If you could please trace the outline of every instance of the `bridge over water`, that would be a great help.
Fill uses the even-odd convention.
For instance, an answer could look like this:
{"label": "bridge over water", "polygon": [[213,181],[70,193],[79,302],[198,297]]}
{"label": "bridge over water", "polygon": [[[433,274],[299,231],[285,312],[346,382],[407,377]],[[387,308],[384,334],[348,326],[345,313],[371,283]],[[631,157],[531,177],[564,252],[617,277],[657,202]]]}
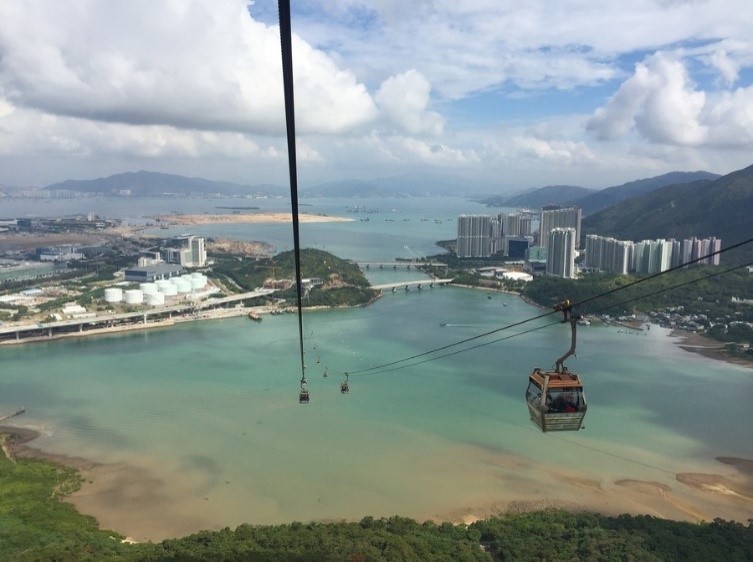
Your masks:
{"label": "bridge over water", "polygon": [[395,293],[399,289],[409,291],[412,287],[420,290],[426,287],[433,289],[436,286],[443,286],[453,281],[452,277],[443,279],[426,279],[411,281],[405,281],[394,283],[381,284],[377,285],[372,285],[372,288],[383,291],[390,290]]}
{"label": "bridge over water", "polygon": [[384,269],[403,269],[401,268],[409,269],[413,268],[417,269],[422,266],[446,268],[447,264],[440,262],[425,262],[421,261],[417,262],[405,261],[383,262],[362,262],[360,261],[356,263],[363,269],[369,269],[373,268]]}

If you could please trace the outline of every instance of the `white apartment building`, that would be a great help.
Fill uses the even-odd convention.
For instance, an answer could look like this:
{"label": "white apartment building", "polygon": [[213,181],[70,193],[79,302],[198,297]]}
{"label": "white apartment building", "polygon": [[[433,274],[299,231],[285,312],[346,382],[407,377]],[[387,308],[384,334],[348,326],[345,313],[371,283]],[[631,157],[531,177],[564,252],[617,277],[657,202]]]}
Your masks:
{"label": "white apartment building", "polygon": [[566,278],[575,278],[575,263],[574,265],[577,232],[575,228],[552,228],[549,233],[548,242],[546,274]]}
{"label": "white apartment building", "polygon": [[457,246],[456,253],[459,258],[489,257],[492,253],[492,218],[488,215],[460,215],[458,219],[457,228]]}
{"label": "white apartment building", "polygon": [[541,211],[540,226],[540,245],[548,248],[549,235],[553,228],[572,228],[576,230],[575,239],[576,248],[580,246],[581,225],[582,213],[581,209],[576,207],[569,207],[571,208],[543,210]]}

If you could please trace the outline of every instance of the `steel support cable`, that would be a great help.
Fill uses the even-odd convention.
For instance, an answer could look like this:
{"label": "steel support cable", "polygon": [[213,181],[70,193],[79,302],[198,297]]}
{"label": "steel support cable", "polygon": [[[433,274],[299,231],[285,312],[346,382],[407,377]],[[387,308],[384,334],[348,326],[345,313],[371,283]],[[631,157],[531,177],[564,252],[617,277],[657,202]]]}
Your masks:
{"label": "steel support cable", "polygon": [[[380,371],[384,368],[430,355],[466,343],[504,331],[517,326],[555,314],[560,312],[555,310],[548,312],[471,337],[448,344],[417,354],[390,362],[354,371],[344,371],[343,374],[358,375],[373,371]],[[677,270],[740,247],[753,242],[753,237],[741,242],[700,257],[683,264],[632,282],[617,288],[606,291],[573,304],[573,308],[614,293],[646,281]],[[472,347],[467,349],[476,349]]]}
{"label": "steel support cable", "polygon": [[[388,373],[444,358],[460,354],[526,334],[562,323],[561,321],[557,321],[502,337],[448,353],[424,359],[410,364],[397,366],[390,369],[374,369],[368,373],[364,371],[357,373],[358,376],[364,376]],[[722,275],[753,265],[753,261],[748,263],[739,265],[705,276],[683,282],[673,286],[667,287],[642,295],[616,303],[610,304],[595,310],[591,313],[597,313],[624,305],[699,282],[704,281]],[[351,371],[351,375],[356,374]]]}
{"label": "steel support cable", "polygon": [[284,97],[290,185],[293,232],[297,303],[302,384],[306,382],[305,375],[304,346],[302,302],[302,283],[300,261],[300,248],[296,145],[292,50],[290,0],[278,0]]}

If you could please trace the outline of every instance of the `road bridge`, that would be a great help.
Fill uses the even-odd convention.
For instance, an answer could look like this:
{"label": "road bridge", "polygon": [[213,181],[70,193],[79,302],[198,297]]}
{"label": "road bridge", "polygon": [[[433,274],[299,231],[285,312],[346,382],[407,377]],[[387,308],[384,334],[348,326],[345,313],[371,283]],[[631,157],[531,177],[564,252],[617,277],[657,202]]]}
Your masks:
{"label": "road bridge", "polygon": [[262,288],[250,292],[235,294],[220,298],[211,298],[201,301],[185,301],[178,304],[167,306],[160,306],[136,312],[87,315],[83,317],[66,320],[38,323],[6,326],[0,327],[0,343],[9,343],[38,338],[51,338],[63,334],[82,333],[95,330],[121,328],[140,324],[144,325],[162,320],[170,319],[175,315],[197,315],[202,310],[225,307],[241,301],[274,294],[275,290]]}
{"label": "road bridge", "polygon": [[447,264],[441,262],[409,261],[379,262],[362,262],[360,261],[356,263],[363,269],[370,269],[374,268],[383,269],[409,269],[413,268],[417,269],[422,266],[426,266],[443,268],[447,268]]}
{"label": "road bridge", "polygon": [[443,286],[453,281],[452,277],[444,279],[427,279],[411,281],[403,281],[403,282],[372,285],[373,289],[384,291],[390,290],[393,292],[400,290],[409,291],[411,287],[420,290],[427,287],[432,289],[436,286]]}

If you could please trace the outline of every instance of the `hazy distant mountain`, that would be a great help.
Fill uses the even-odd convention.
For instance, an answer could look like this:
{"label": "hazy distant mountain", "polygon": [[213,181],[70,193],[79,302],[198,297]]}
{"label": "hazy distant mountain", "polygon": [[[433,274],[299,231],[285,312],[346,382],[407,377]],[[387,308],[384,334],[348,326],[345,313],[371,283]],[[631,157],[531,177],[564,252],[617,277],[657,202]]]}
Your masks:
{"label": "hazy distant mountain", "polygon": [[489,187],[463,178],[446,175],[439,176],[431,175],[406,174],[402,175],[368,180],[345,180],[322,183],[301,190],[301,195],[305,197],[321,196],[334,197],[417,197],[440,196],[457,196],[467,194],[469,186],[475,189],[484,189]]}
{"label": "hazy distant mountain", "polygon": [[662,238],[680,238],[692,236],[706,237],[711,236],[721,237],[724,246],[753,236],[753,165],[714,180],[704,179],[693,182],[662,187],[643,195],[620,203],[583,219],[584,234],[596,234],[613,236],[619,239],[636,240]]}
{"label": "hazy distant mountain", "polygon": [[719,174],[702,171],[694,172],[672,172],[658,176],[634,181],[611,187],[583,196],[571,202],[581,206],[584,215],[590,215],[624,201],[644,194],[665,186],[689,183],[701,180],[713,180],[719,178]]}
{"label": "hazy distant mountain", "polygon": [[512,197],[500,196],[490,197],[479,202],[492,206],[515,207],[521,208],[540,209],[546,205],[563,205],[588,195],[593,194],[596,190],[577,186],[561,185],[556,185],[552,186],[547,186],[522,193]]}
{"label": "hazy distant mountain", "polygon": [[342,180],[318,184],[311,187],[301,189],[299,194],[303,197],[372,197],[395,196],[394,190],[390,190],[382,187],[373,181],[351,180]]}
{"label": "hazy distant mountain", "polygon": [[214,181],[195,177],[191,178],[178,175],[144,171],[115,174],[108,177],[89,180],[68,180],[47,186],[48,190],[67,190],[85,193],[102,193],[107,195],[117,193],[122,190],[130,190],[132,196],[153,196],[163,194],[177,194],[184,195],[200,193],[211,194],[217,193],[225,195],[283,195],[287,192],[283,187],[268,185],[251,186],[228,182]]}

